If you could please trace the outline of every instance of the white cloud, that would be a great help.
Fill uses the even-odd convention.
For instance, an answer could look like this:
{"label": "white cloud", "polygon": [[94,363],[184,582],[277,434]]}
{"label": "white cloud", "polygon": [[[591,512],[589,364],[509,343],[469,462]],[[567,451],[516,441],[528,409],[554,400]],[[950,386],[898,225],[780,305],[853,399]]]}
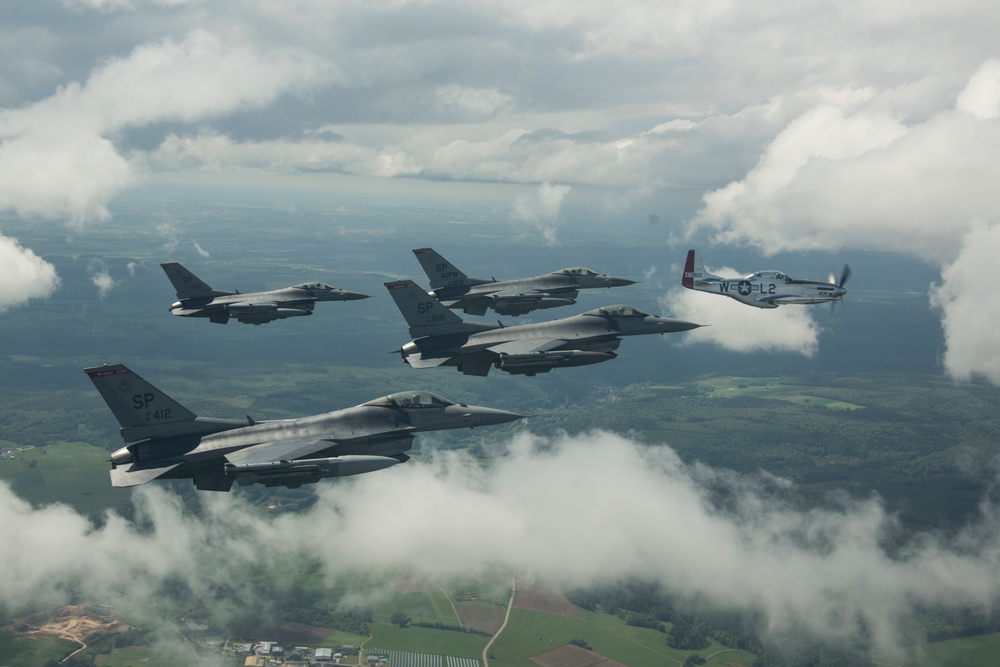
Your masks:
{"label": "white cloud", "polygon": [[264,106],[287,91],[299,91],[336,77],[336,71],[321,58],[289,47],[258,52],[245,45],[227,43],[216,34],[196,30],[180,42],[169,39],[136,47],[126,58],[112,59],[95,69],[84,84],[73,83],[60,87],[52,96],[21,108],[2,110],[0,119],[0,209],[10,209],[23,216],[66,217],[76,221],[107,217],[106,203],[122,189],[134,183],[144,170],[141,160],[121,152],[111,140],[119,130],[167,121],[191,122],[239,110]]}
{"label": "white cloud", "polygon": [[572,188],[566,185],[556,185],[545,182],[533,190],[518,196],[514,202],[511,217],[530,229],[540,232],[545,242],[551,245],[557,242],[557,232],[563,221],[560,213],[563,201],[570,192]]}
{"label": "white cloud", "polygon": [[470,88],[457,85],[438,86],[436,94],[442,106],[446,108],[455,108],[464,112],[480,116],[488,116],[511,105],[512,97],[499,91],[495,88]]}
{"label": "white cloud", "polygon": [[196,241],[192,241],[193,246],[197,253],[202,257],[206,258],[210,257],[210,253],[201,247]]}
{"label": "white cloud", "polygon": [[3,276],[0,280],[0,313],[24,303],[33,298],[47,298],[57,289],[60,283],[55,267],[36,255],[29,249],[24,248],[14,239],[0,235],[0,264],[3,268]]}
{"label": "white cloud", "polygon": [[958,379],[968,380],[976,376],[984,377],[1000,386],[1000,339],[997,335],[997,327],[1000,322],[1000,302],[988,277],[995,268],[1000,252],[1000,222],[989,225],[976,223],[963,238],[963,246],[956,259],[942,268],[942,282],[931,290],[931,303],[941,310],[947,349],[944,361],[950,373]]}
{"label": "white cloud", "polygon": [[1000,114],[1000,60],[990,59],[984,63],[970,79],[967,85],[958,96],[956,103],[956,108],[971,114],[976,118],[980,120],[995,118]]}
{"label": "white cloud", "polygon": [[92,282],[98,289],[98,295],[101,300],[105,299],[116,284],[106,267],[102,266],[92,270],[90,277]]}
{"label": "white cloud", "polygon": [[[688,235],[708,231],[715,242],[754,246],[767,255],[784,250],[856,248],[911,254],[946,268],[934,303],[942,309],[947,337],[946,370],[955,377],[968,378],[979,363],[982,374],[997,382],[994,332],[981,324],[974,309],[967,307],[967,294],[977,291],[970,276],[991,274],[994,260],[972,248],[976,240],[990,242],[980,227],[1000,224],[1000,201],[994,193],[1000,179],[1000,91],[1000,61],[988,60],[981,65],[958,96],[955,110],[944,110],[923,122],[905,125],[880,111],[859,111],[852,114],[832,106],[818,107],[787,126],[764,152],[758,164],[740,180],[704,195],[704,206],[688,224]],[[977,296],[981,313],[1000,310],[1000,295],[982,289]]]}
{"label": "white cloud", "polygon": [[[628,577],[659,580],[668,590],[719,604],[763,611],[774,634],[793,631],[843,642],[871,633],[877,650],[887,650],[899,639],[900,624],[915,605],[978,606],[1000,595],[1000,544],[994,511],[987,509],[982,520],[946,544],[924,534],[895,557],[885,551],[881,539],[894,522],[877,500],[838,500],[826,507],[803,510],[779,498],[793,486],[683,463],[667,446],[648,447],[601,432],[545,439],[525,434],[511,440],[509,452],[484,469],[457,455],[446,455],[431,464],[416,462],[342,483],[321,482],[317,505],[304,512],[267,518],[246,505],[239,494],[201,494],[202,513],[185,512],[182,501],[151,484],[134,493],[139,530],[112,514],[98,529],[63,505],[34,509],[0,484],[0,520],[5,531],[19,538],[0,542],[6,576],[0,579],[0,596],[11,605],[58,604],[72,584],[97,601],[113,595],[116,608],[149,614],[148,599],[165,580],[182,581],[217,619],[255,593],[241,583],[248,568],[273,578],[303,555],[317,558],[329,582],[357,570],[385,575],[409,572],[436,578],[475,576],[486,562],[507,565],[520,574],[567,586],[592,585]],[[711,505],[708,489],[725,490],[728,500],[725,512]],[[226,603],[216,601],[218,586],[233,586]],[[260,540],[282,544],[282,549],[259,549]]]}

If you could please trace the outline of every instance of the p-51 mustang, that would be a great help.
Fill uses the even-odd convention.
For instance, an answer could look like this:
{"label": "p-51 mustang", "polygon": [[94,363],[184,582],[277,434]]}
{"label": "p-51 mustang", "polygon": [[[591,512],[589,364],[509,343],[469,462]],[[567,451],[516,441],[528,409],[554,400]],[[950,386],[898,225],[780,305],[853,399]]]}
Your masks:
{"label": "p-51 mustang", "polygon": [[828,282],[794,279],[779,271],[759,271],[737,279],[727,279],[707,272],[695,249],[688,251],[682,282],[684,288],[728,296],[742,303],[759,308],[776,308],[780,305],[793,304],[814,304],[840,300],[847,292],[844,286],[851,274],[850,268],[845,264],[839,280],[831,273]]}
{"label": "p-51 mustang", "polygon": [[84,369],[121,425],[120,435],[127,444],[112,454],[111,483],[117,487],[135,486],[157,479],[191,478],[199,490],[229,491],[234,484],[296,487],[330,477],[341,477],[377,471],[406,461],[416,432],[496,425],[521,419],[522,415],[501,410],[453,403],[429,392],[398,392],[351,408],[295,419],[256,421],[198,417],[125,366],[118,364]]}
{"label": "p-51 mustang", "polygon": [[305,283],[285,288],[263,292],[245,293],[214,290],[178,262],[160,264],[176,291],[178,301],[171,305],[170,311],[175,316],[208,318],[211,322],[226,324],[230,318],[235,318],[241,323],[258,325],[285,318],[312,315],[316,301],[342,301],[369,298],[364,294],[338,289],[324,283]]}
{"label": "p-51 mustang", "polygon": [[412,250],[430,281],[433,296],[448,308],[461,308],[466,314],[485,315],[487,309],[492,309],[499,315],[517,316],[538,309],[544,309],[574,304],[580,290],[617,287],[635,284],[632,280],[605,275],[583,267],[567,268],[543,275],[526,278],[503,280],[470,278],[430,247]]}

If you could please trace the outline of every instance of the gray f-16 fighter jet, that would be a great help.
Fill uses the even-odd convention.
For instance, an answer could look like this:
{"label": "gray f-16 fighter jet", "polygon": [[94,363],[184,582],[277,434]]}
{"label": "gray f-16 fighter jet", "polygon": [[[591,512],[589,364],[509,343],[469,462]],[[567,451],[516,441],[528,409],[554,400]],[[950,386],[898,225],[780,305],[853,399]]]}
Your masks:
{"label": "gray f-16 fighter jet", "polygon": [[844,286],[851,274],[850,267],[845,264],[839,280],[831,273],[828,282],[794,279],[779,271],[760,271],[735,279],[728,279],[707,272],[695,249],[688,251],[681,286],[690,289],[728,296],[742,303],[759,308],[773,309],[785,304],[815,304],[840,300],[847,292]]}
{"label": "gray f-16 fighter jet", "polygon": [[380,470],[406,461],[416,432],[501,424],[523,418],[520,414],[494,409],[453,403],[429,392],[399,392],[350,408],[302,418],[264,421],[223,419],[198,417],[122,364],[84,368],[121,425],[120,435],[127,444],[112,454],[111,485],[125,488],[158,479],[191,478],[199,490],[229,491],[234,483],[295,487],[330,477],[342,477]]}
{"label": "gray f-16 fighter jet", "polygon": [[175,288],[178,300],[170,306],[171,313],[176,316],[208,318],[213,323],[226,324],[230,318],[235,318],[242,323],[258,325],[285,318],[311,315],[317,301],[342,301],[368,298],[368,295],[335,288],[321,282],[305,283],[285,288],[263,292],[243,293],[214,290],[178,262],[160,264]]}
{"label": "gray f-16 fighter jet", "polygon": [[574,304],[580,289],[606,288],[632,285],[635,281],[601,274],[583,267],[562,269],[548,274],[527,278],[497,281],[493,279],[470,278],[431,248],[413,249],[413,251],[430,280],[432,295],[448,308],[461,308],[466,314],[485,315],[487,309],[492,309],[499,315],[517,316],[538,309],[550,308]]}
{"label": "gray f-16 fighter jet", "polygon": [[534,375],[554,368],[592,364],[614,359],[623,336],[687,331],[702,325],[653,316],[629,305],[606,306],[578,315],[549,322],[511,326],[466,322],[413,282],[408,280],[386,283],[386,287],[409,325],[409,334],[415,338],[400,349],[404,362],[416,368],[451,366],[468,375],[486,376],[492,366],[512,374]]}

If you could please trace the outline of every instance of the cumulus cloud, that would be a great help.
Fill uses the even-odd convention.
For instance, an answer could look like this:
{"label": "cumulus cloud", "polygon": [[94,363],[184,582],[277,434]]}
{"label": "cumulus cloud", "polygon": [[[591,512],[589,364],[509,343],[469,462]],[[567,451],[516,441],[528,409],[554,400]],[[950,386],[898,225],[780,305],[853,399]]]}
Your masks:
{"label": "cumulus cloud", "polygon": [[572,188],[566,185],[552,184],[545,181],[532,191],[519,195],[514,202],[511,217],[528,228],[540,233],[547,244],[554,245],[557,241],[557,232],[563,221],[561,217],[561,209],[564,199],[570,192]]}
{"label": "cumulus cloud", "polygon": [[103,266],[98,267],[92,267],[90,277],[93,284],[97,287],[99,297],[102,301],[108,296],[110,292],[116,285],[116,281],[112,278],[108,269]]}
{"label": "cumulus cloud", "polygon": [[[714,242],[753,246],[766,255],[785,250],[854,248],[906,253],[947,268],[934,302],[941,309],[948,338],[946,369],[955,377],[969,377],[973,355],[981,365],[992,368],[997,362],[989,352],[995,333],[962,319],[973,314],[953,288],[967,279],[963,275],[989,275],[993,260],[970,249],[973,238],[983,240],[982,224],[994,225],[1000,221],[1000,202],[995,195],[995,185],[1000,179],[1000,165],[994,156],[1000,153],[1000,61],[989,60],[981,64],[958,95],[954,109],[942,111],[922,123],[905,124],[883,111],[867,109],[853,112],[827,104],[816,108],[789,124],[766,149],[757,165],[741,179],[704,195],[704,206],[688,223],[688,236],[707,231]],[[982,313],[1000,310],[1000,295],[985,290],[979,299]],[[983,371],[987,377],[996,378],[994,370]],[[966,349],[953,349],[960,340]]]}
{"label": "cumulus cloud", "polygon": [[495,88],[471,88],[455,85],[448,85],[438,87],[436,94],[443,108],[454,108],[468,114],[479,116],[488,116],[510,105],[512,101],[512,97],[499,91]]}
{"label": "cumulus cloud", "polygon": [[[768,310],[751,307],[724,296],[698,292],[678,287],[668,291],[660,300],[663,307],[674,318],[710,325],[689,332],[679,341],[679,345],[712,344],[734,352],[790,352],[812,357],[818,349],[819,328],[812,316],[811,307],[790,305]],[[712,268],[708,271],[725,278],[739,278],[742,274],[729,267]]]}
{"label": "cumulus cloud", "polygon": [[1000,114],[1000,60],[990,59],[985,62],[970,79],[967,85],[959,95],[956,101],[956,106],[959,110],[967,112],[980,120],[995,118]]}
{"label": "cumulus cloud", "polygon": [[239,110],[263,106],[285,92],[302,90],[337,76],[332,66],[314,55],[290,48],[259,52],[245,45],[228,43],[216,34],[196,30],[180,41],[166,39],[136,47],[127,57],[112,59],[95,69],[84,84],[73,82],[61,87],[52,96],[21,108],[0,110],[0,209],[12,210],[21,216],[67,217],[76,222],[108,217],[106,204],[113,196],[136,181],[145,170],[141,160],[118,149],[112,141],[116,131],[166,121],[191,122]]}
{"label": "cumulus cloud", "polygon": [[[20,537],[0,543],[0,557],[8,574],[0,580],[0,597],[13,606],[35,603],[59,604],[73,586],[99,601],[113,594],[116,607],[149,611],[147,600],[164,581],[180,582],[221,620],[239,604],[244,576],[250,570],[277,576],[280,566],[304,555],[317,559],[329,582],[357,570],[385,575],[409,572],[435,578],[477,575],[485,562],[501,563],[522,574],[564,586],[592,585],[632,576],[656,580],[671,591],[723,605],[763,611],[775,635],[790,631],[846,642],[870,633],[876,650],[887,650],[899,639],[899,623],[917,605],[987,608],[1000,592],[1000,535],[993,510],[947,545],[925,534],[894,556],[886,552],[881,541],[895,525],[878,500],[831,500],[826,506],[801,510],[789,483],[684,464],[668,446],[645,446],[612,434],[598,432],[547,439],[524,433],[510,441],[507,453],[485,470],[454,454],[357,478],[351,483],[320,483],[317,503],[305,512],[268,518],[247,507],[239,494],[201,494],[202,513],[188,513],[179,499],[152,484],[134,492],[137,527],[112,514],[97,528],[61,504],[34,509],[0,484],[0,510],[5,530]],[[731,498],[724,511],[712,503],[710,488]],[[260,540],[284,545],[282,549],[259,549]]]}
{"label": "cumulus cloud", "polygon": [[955,261],[942,268],[942,282],[931,289],[931,303],[942,311],[947,350],[943,361],[951,374],[959,379],[968,380],[975,376],[983,377],[1000,386],[1000,339],[997,335],[997,324],[1000,320],[1000,300],[992,295],[993,289],[983,271],[996,264],[996,260],[1000,255],[1000,223],[989,224],[974,224],[963,239],[964,244]]}
{"label": "cumulus cloud", "polygon": [[0,313],[34,298],[47,298],[57,289],[60,283],[55,267],[38,256],[32,251],[19,245],[18,240],[0,235],[0,264],[3,268],[3,276],[0,280]]}

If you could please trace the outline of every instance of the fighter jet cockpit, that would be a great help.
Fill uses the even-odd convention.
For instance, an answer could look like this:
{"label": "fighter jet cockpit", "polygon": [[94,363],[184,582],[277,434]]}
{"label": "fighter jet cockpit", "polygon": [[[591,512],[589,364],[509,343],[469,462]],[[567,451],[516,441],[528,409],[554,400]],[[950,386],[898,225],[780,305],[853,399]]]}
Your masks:
{"label": "fighter jet cockpit", "polygon": [[648,317],[649,314],[631,305],[613,305],[599,308],[583,313],[583,315],[588,315],[601,317],[624,318],[632,317],[637,318]]}
{"label": "fighter jet cockpit", "polygon": [[431,392],[404,391],[391,394],[365,403],[364,405],[371,406],[410,409],[441,409],[455,404]]}
{"label": "fighter jet cockpit", "polygon": [[312,283],[305,283],[293,286],[296,288],[313,291],[332,291],[337,289],[327,284],[318,282]]}
{"label": "fighter jet cockpit", "polygon": [[599,275],[598,273],[588,268],[582,267],[573,267],[571,268],[566,268],[555,272],[555,273],[568,276],[581,277],[591,277]]}

